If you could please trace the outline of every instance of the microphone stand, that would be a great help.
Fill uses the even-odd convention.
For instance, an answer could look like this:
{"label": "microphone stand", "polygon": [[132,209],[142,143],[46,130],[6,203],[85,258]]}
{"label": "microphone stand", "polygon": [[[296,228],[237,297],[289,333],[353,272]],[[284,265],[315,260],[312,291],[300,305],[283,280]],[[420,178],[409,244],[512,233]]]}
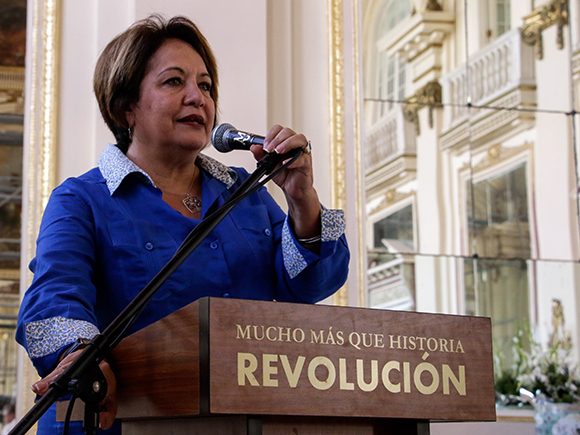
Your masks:
{"label": "microphone stand", "polygon": [[262,176],[271,174],[278,165],[286,160],[297,158],[304,150],[295,149],[285,154],[269,153],[259,161],[255,170],[221,207],[202,220],[189,234],[173,256],[154,277],[107,327],[102,333],[95,336],[71,366],[59,376],[57,380],[51,384],[47,392],[37,400],[35,404],[17,424],[8,435],[24,435],[58,399],[69,392],[85,401],[85,417],[84,428],[87,435],[95,435],[98,425],[98,405],[106,395],[106,382],[98,365],[122,339],[125,332],[133,323],[159,288],[205,238],[243,198],[252,193],[260,187],[259,181]]}

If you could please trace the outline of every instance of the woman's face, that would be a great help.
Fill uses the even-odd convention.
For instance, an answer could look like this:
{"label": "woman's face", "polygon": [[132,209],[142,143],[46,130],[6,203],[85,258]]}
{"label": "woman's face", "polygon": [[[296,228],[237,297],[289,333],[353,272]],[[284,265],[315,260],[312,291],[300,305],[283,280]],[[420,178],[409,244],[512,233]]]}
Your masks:
{"label": "woman's face", "polygon": [[189,44],[177,39],[168,39],[159,48],[150,59],[143,79],[141,83],[139,100],[127,114],[129,125],[133,127],[133,144],[137,143],[149,147],[159,147],[170,152],[176,146],[183,149],[199,151],[208,143],[215,117],[215,104],[209,93],[213,85],[205,64],[201,57]]}

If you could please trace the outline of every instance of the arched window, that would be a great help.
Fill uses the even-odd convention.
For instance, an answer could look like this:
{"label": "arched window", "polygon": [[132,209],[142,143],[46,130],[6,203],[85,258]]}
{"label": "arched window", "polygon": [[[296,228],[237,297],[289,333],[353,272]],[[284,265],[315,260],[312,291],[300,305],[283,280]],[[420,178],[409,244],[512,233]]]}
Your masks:
{"label": "arched window", "polygon": [[411,15],[412,7],[410,0],[383,0],[384,5],[383,5],[378,22],[377,31],[377,36],[380,38],[384,36],[399,23],[407,18]]}
{"label": "arched window", "polygon": [[385,36],[394,29],[397,25],[411,16],[412,10],[411,0],[381,0],[375,6],[375,14],[376,20],[373,26],[373,36],[370,41],[372,45],[368,51],[374,57],[371,74],[375,77],[373,95],[384,101],[375,106],[370,117],[371,125],[378,121],[394,108],[395,102],[404,100],[405,96],[406,72],[406,66],[404,60],[400,56],[389,54],[385,45]]}

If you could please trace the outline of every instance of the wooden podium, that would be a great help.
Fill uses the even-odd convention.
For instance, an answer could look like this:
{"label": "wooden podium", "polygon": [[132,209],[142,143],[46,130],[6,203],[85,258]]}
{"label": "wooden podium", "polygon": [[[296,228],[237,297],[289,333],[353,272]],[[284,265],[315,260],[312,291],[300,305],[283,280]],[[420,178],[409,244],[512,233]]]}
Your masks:
{"label": "wooden podium", "polygon": [[272,302],[203,298],[123,340],[114,352],[112,360],[119,384],[119,416],[123,421],[123,435],[148,434],[429,434],[429,421],[495,421],[490,319],[485,318]]}

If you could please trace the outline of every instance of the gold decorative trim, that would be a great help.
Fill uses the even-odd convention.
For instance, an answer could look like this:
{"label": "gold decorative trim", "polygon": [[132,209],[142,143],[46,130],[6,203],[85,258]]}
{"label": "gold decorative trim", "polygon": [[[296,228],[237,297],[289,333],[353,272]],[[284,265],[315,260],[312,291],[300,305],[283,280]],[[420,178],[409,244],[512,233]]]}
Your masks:
{"label": "gold decorative trim", "polygon": [[[32,29],[29,33],[32,41],[29,45],[31,52],[28,57],[27,72],[30,76],[30,91],[27,97],[29,109],[26,114],[28,119],[27,133],[28,139],[25,144],[25,172],[29,182],[26,189],[26,245],[22,247],[22,257],[25,264],[33,258],[35,250],[35,241],[41,218],[51,192],[56,183],[58,91],[58,65],[60,0],[35,0],[32,5]],[[31,278],[24,277],[26,288]]]}
{"label": "gold decorative trim", "polygon": [[344,67],[343,46],[344,40],[343,17],[343,0],[329,0],[330,14],[330,21],[329,25],[330,31],[330,110],[331,123],[330,136],[332,154],[331,158],[332,194],[333,207],[344,208],[346,195],[344,145],[344,108],[345,104],[344,89]]}
{"label": "gold decorative trim", "polygon": [[[26,69],[27,79],[25,119],[23,213],[21,259],[21,280],[20,287],[22,293],[29,285],[32,277],[26,267],[35,254],[35,242],[42,215],[50,194],[56,183],[57,155],[57,147],[59,74],[60,20],[61,0],[34,0],[28,2],[27,56]],[[17,410],[20,415],[32,406],[34,399],[29,387],[39,377],[21,348],[19,352]]]}
{"label": "gold decorative trim", "polygon": [[420,135],[420,125],[418,117],[418,111],[424,107],[429,107],[429,127],[433,129],[433,109],[442,106],[442,89],[440,83],[435,80],[428,83],[417,91],[414,95],[405,100],[404,111],[404,117],[409,122],[414,123],[417,135]]}
{"label": "gold decorative trim", "polygon": [[544,53],[542,31],[553,25],[557,25],[557,47],[561,50],[564,46],[564,41],[563,28],[568,22],[569,13],[568,12],[568,0],[550,0],[550,2],[535,9],[528,15],[523,18],[523,24],[521,30],[522,40],[527,44],[536,47],[536,55],[538,59],[542,59]]}
{"label": "gold decorative trim", "polygon": [[[346,166],[344,154],[345,143],[344,134],[344,110],[345,106],[344,87],[344,58],[343,51],[344,33],[343,22],[344,18],[343,9],[343,0],[329,0],[329,51],[330,55],[329,64],[330,75],[329,79],[330,89],[329,108],[331,128],[330,129],[332,193],[332,208],[345,209],[346,201]],[[348,302],[347,290],[346,286],[335,293],[333,298],[336,305],[346,306]]]}

